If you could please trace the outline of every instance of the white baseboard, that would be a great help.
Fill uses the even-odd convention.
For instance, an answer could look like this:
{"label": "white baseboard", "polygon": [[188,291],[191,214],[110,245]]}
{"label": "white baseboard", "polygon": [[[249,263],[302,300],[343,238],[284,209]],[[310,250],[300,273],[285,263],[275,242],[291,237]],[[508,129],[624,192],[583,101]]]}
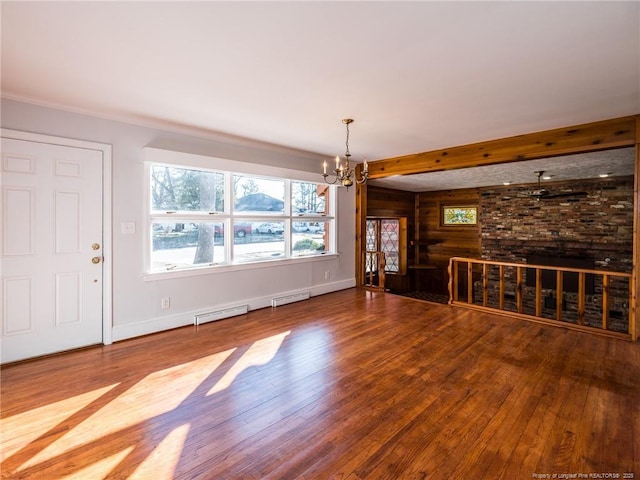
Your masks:
{"label": "white baseboard", "polygon": [[[220,305],[211,305],[195,310],[183,312],[177,314],[158,317],[140,322],[112,326],[112,338],[114,342],[145,335],[190,325],[193,326],[194,316],[207,311],[231,308],[241,305],[248,305],[250,311],[268,307],[271,307],[272,298],[278,296],[294,295],[303,292],[310,292],[312,297],[350,288],[355,287],[355,278],[328,283],[293,291],[281,292],[275,292],[267,296],[251,299],[240,299],[232,304]],[[242,321],[242,315],[234,319],[230,317],[229,321]]]}
{"label": "white baseboard", "polygon": [[312,297],[315,296],[355,287],[356,283],[355,278],[344,280],[336,282],[327,283],[315,286],[310,289]]}

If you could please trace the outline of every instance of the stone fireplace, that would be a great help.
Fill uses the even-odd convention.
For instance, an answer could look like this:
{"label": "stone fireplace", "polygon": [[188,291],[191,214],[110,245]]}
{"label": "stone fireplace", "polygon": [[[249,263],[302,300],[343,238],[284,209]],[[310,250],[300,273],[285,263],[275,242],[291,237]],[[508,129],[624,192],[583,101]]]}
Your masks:
{"label": "stone fireplace", "polygon": [[[550,184],[550,189],[567,193],[573,191],[587,192],[588,196],[539,199],[522,196],[523,187],[495,187],[482,189],[480,199],[481,245],[482,258],[487,260],[584,268],[631,273],[633,241],[633,176],[595,181],[578,181]],[[628,282],[619,280],[611,284],[611,330],[626,331],[628,319]],[[601,323],[602,287],[600,278],[588,276],[586,286],[585,324]],[[563,289],[564,321],[574,321],[577,317],[577,276],[565,275]],[[555,275],[553,279],[543,277],[543,291],[546,316],[552,319],[556,303]],[[508,270],[505,276],[507,282],[505,305],[515,310],[515,273]],[[534,313],[535,279],[530,271],[525,280],[526,298],[532,298],[524,307],[526,313]],[[497,304],[497,288],[495,275],[489,275],[490,304]]]}

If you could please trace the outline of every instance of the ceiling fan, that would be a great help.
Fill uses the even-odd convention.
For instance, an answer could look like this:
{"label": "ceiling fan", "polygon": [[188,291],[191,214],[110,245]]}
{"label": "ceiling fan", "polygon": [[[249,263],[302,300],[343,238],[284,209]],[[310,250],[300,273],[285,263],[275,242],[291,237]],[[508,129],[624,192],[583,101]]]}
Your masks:
{"label": "ceiling fan", "polygon": [[583,197],[588,195],[588,192],[581,191],[563,192],[559,192],[553,193],[545,188],[541,186],[541,178],[545,171],[536,171],[534,172],[537,177],[537,188],[522,193],[520,196],[534,198],[539,201],[541,199],[548,199],[562,197]]}

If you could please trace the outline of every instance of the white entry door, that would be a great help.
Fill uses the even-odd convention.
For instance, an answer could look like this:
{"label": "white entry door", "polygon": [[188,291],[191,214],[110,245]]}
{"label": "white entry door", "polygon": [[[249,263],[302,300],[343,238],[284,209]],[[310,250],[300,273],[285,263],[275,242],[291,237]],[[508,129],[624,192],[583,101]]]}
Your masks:
{"label": "white entry door", "polygon": [[2,192],[0,250],[0,275],[2,283],[1,359],[4,363],[89,345],[102,343],[103,222],[103,159],[102,152],[88,149],[2,138],[1,188]]}

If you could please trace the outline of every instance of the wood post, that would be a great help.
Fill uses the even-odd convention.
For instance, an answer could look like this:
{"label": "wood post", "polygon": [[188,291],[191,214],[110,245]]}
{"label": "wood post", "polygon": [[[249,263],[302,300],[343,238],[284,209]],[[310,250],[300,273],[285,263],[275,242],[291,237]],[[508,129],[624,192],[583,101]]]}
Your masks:
{"label": "wood post", "polygon": [[629,321],[630,334],[633,341],[638,340],[638,333],[640,329],[640,307],[638,304],[640,301],[640,219],[640,115],[635,117],[635,169],[634,194],[633,253],[633,265],[632,270]]}

